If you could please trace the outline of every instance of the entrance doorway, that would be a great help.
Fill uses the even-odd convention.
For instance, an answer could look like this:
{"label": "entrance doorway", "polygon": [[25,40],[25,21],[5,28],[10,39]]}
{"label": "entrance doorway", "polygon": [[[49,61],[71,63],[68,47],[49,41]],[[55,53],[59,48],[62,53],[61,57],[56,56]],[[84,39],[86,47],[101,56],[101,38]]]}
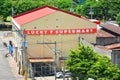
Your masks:
{"label": "entrance doorway", "polygon": [[53,75],[54,73],[54,63],[52,62],[47,63],[46,61],[46,63],[42,62],[38,63],[32,63],[33,70],[34,74],[35,77],[46,76]]}

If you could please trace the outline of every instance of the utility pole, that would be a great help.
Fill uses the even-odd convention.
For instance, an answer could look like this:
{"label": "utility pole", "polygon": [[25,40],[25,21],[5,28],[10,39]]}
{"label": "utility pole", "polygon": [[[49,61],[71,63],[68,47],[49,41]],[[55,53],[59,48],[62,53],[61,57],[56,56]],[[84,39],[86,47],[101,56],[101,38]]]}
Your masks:
{"label": "utility pole", "polygon": [[65,63],[66,59],[67,58],[63,57],[63,64],[64,62],[63,69],[63,80],[65,80],[65,68],[66,64]]}
{"label": "utility pole", "polygon": [[55,43],[55,49],[54,60],[54,69],[55,73],[54,71],[55,76],[55,80],[56,80],[56,62],[57,58],[55,57],[57,57],[56,52],[56,40]]}
{"label": "utility pole", "polygon": [[79,36],[78,39],[78,45],[79,45],[83,44],[82,40],[83,42],[83,38]]}
{"label": "utility pole", "polygon": [[81,44],[80,39],[80,35],[78,38],[78,45],[80,45]]}
{"label": "utility pole", "polygon": [[89,14],[91,15],[91,19],[93,19],[93,13],[94,15],[93,8],[91,5],[90,8]]}
{"label": "utility pole", "polygon": [[14,9],[12,5],[12,16],[14,16]]}
{"label": "utility pole", "polygon": [[56,68],[57,64],[56,66],[57,61],[57,57],[56,50],[56,41],[54,42],[49,42],[37,43],[38,44],[54,44],[55,45],[54,52],[54,70],[55,80],[57,80],[56,75]]}
{"label": "utility pole", "polygon": [[25,76],[24,80],[27,80],[27,71],[28,73],[27,69],[28,67],[27,68],[28,65],[27,60],[28,62],[27,52],[26,48],[27,50],[26,41],[27,43],[26,38],[26,34],[24,33],[25,29],[23,32],[23,58],[25,71],[24,78]]}
{"label": "utility pole", "polygon": [[[22,43],[21,41],[22,49],[22,61],[23,63],[22,68],[23,72],[25,69],[25,73],[23,73],[24,75],[24,80],[27,80],[28,66],[28,55],[27,50],[28,44],[26,38],[25,29],[23,30],[14,30],[14,32],[18,32],[22,35],[20,35],[22,38]],[[20,72],[20,71],[19,70],[19,72]]]}
{"label": "utility pole", "polygon": [[71,0],[71,5],[70,12],[74,12],[74,4],[73,0]]}
{"label": "utility pole", "polygon": [[14,10],[12,2],[12,0],[11,0],[12,8],[11,6],[12,16],[14,16]]}

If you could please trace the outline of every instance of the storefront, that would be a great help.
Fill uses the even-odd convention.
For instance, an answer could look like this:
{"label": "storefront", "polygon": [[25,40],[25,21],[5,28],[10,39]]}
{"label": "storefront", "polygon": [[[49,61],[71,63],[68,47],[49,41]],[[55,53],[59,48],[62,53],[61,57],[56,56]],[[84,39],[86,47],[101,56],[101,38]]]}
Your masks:
{"label": "storefront", "polygon": [[[70,50],[75,49],[77,48],[80,40],[78,39],[83,38],[92,43],[96,43],[96,38],[97,26],[96,24],[89,21],[90,20],[85,19],[81,16],[73,13],[64,11],[57,8],[52,7],[48,6],[42,6],[44,7],[37,8],[33,10],[17,15],[13,17],[12,21],[13,27],[13,31],[15,35],[15,38],[18,44],[19,44],[18,49],[19,51],[21,46],[20,44],[22,40],[27,40],[28,44],[27,51],[28,62],[29,61],[32,67],[29,68],[35,71],[38,71],[40,75],[47,74],[52,74],[54,71],[54,67],[53,67],[55,59],[56,57],[57,70],[59,70],[63,68],[63,62],[61,62],[60,57],[67,57]],[[21,37],[21,34],[25,34],[26,35],[25,39],[22,35]],[[54,55],[56,52],[56,56]],[[41,67],[36,67],[39,66]],[[43,69],[44,68],[46,69]]]}

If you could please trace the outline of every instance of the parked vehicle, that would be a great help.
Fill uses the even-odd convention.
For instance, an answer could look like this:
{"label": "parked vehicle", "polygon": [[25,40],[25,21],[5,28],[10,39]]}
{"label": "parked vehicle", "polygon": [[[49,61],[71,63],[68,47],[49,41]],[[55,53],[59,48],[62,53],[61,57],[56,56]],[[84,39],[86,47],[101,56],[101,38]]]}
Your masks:
{"label": "parked vehicle", "polygon": [[57,72],[56,75],[57,78],[62,78],[63,76],[63,72]]}
{"label": "parked vehicle", "polygon": [[56,73],[56,77],[59,78],[63,78],[64,75],[65,78],[69,78],[71,76],[71,72],[69,71],[65,71],[65,74],[63,74],[63,71],[60,71]]}

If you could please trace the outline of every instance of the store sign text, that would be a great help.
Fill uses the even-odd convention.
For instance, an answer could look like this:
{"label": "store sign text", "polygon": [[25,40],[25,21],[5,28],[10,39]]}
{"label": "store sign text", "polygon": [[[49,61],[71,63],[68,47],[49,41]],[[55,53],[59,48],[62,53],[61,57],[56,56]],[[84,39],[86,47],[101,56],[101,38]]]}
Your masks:
{"label": "store sign text", "polygon": [[84,29],[63,29],[49,30],[26,30],[25,29],[24,34],[33,35],[44,35],[57,34],[83,34],[96,33],[97,31],[97,29],[95,28],[88,28]]}

